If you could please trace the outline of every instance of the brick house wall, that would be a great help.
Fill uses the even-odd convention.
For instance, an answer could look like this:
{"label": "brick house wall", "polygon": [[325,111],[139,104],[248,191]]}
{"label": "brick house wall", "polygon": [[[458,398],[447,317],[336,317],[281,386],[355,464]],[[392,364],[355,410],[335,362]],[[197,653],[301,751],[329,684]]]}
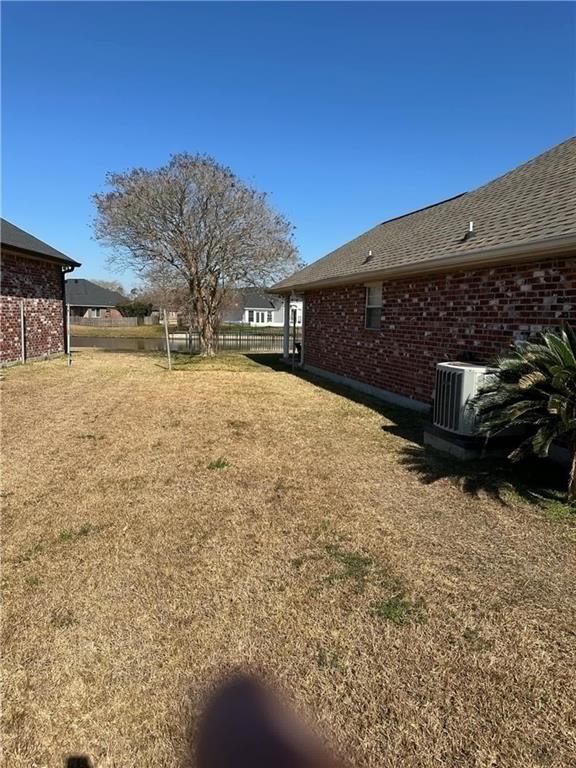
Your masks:
{"label": "brick house wall", "polygon": [[306,291],[304,319],[304,363],[360,382],[427,403],[432,401],[436,363],[443,361],[458,359],[471,355],[476,361],[492,359],[515,339],[524,338],[546,327],[556,327],[564,321],[576,322],[576,257],[571,256],[492,267],[407,277],[383,282],[382,328],[378,330],[365,330],[365,285],[361,284]]}
{"label": "brick house wall", "polygon": [[0,363],[14,362],[21,359],[20,303],[24,301],[26,340],[25,350],[27,359],[40,358],[65,351],[63,289],[62,268],[59,264],[27,257],[2,249],[1,260],[0,306]]}

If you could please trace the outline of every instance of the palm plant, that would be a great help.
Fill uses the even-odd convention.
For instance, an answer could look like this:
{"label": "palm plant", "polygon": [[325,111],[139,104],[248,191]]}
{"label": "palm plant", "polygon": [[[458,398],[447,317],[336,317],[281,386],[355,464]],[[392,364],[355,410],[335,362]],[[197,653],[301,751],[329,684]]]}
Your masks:
{"label": "palm plant", "polygon": [[516,460],[531,452],[539,456],[547,456],[553,441],[560,439],[566,441],[570,454],[570,471],[567,495],[569,502],[576,502],[576,333],[573,327],[567,326],[562,329],[542,332],[540,342],[518,342],[496,360],[494,373],[472,402],[479,416],[478,431],[488,436],[492,436],[511,426],[525,424],[530,434],[508,457]]}

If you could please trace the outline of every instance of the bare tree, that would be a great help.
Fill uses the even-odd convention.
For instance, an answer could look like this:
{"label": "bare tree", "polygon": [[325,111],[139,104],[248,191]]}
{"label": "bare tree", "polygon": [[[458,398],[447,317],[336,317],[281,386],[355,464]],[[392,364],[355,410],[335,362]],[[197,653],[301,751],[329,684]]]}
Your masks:
{"label": "bare tree", "polygon": [[116,292],[121,294],[122,296],[126,296],[126,293],[122,284],[118,281],[114,280],[110,280],[92,279],[92,282],[99,286]]}
{"label": "bare tree", "polygon": [[181,313],[185,316],[189,315],[190,294],[186,282],[182,276],[172,268],[154,266],[142,274],[141,283],[135,293],[139,299],[149,301],[157,309],[164,309]]}
{"label": "bare tree", "polygon": [[207,156],[180,154],[172,157],[167,165],[156,170],[135,169],[126,173],[110,173],[106,179],[111,191],[93,196],[97,211],[94,227],[95,237],[113,248],[112,262],[131,268],[142,274],[158,269],[176,284],[183,281],[186,287],[191,323],[199,331],[202,354],[209,356],[214,355],[214,338],[225,293],[232,286],[246,284],[266,284],[281,278],[293,270],[297,262],[296,250],[292,242],[292,227],[287,220],[268,205],[266,197],[240,180],[228,169]]}

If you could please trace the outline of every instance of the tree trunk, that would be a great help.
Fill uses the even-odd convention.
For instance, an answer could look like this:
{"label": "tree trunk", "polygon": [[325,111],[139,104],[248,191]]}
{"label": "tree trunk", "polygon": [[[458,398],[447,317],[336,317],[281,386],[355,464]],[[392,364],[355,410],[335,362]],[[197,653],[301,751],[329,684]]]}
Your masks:
{"label": "tree trunk", "polygon": [[204,285],[194,277],[189,280],[191,316],[199,335],[200,353],[202,357],[213,357],[216,353],[216,335],[219,322],[219,310],[222,298],[218,293],[218,280],[216,276],[212,276]]}
{"label": "tree trunk", "polygon": [[201,351],[201,355],[205,357],[211,357],[215,356],[215,332],[210,318],[206,318],[199,330],[200,343]]}
{"label": "tree trunk", "polygon": [[569,502],[573,503],[576,502],[576,434],[569,442],[569,447],[571,455],[571,462],[568,486],[567,498]]}

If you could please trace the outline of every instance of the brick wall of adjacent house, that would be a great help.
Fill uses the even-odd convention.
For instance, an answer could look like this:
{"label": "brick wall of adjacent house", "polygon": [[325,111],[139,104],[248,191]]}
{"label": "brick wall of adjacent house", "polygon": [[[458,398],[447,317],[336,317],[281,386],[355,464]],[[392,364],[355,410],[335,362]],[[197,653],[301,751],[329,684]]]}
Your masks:
{"label": "brick wall of adjacent house", "polygon": [[576,322],[576,257],[572,256],[495,267],[391,280],[383,283],[382,325],[380,330],[365,330],[365,286],[360,284],[305,292],[304,363],[309,365],[424,402],[432,400],[436,364],[442,361],[471,358],[480,361],[491,359],[513,341],[536,333],[543,328],[559,326],[563,321]]}
{"label": "brick wall of adjacent house", "polygon": [[60,265],[15,254],[8,251],[2,251],[1,258],[0,289],[0,364],[20,360],[21,356],[21,336],[20,303],[24,301],[25,333],[25,349],[27,359],[40,358],[65,351],[62,285],[62,270]]}

